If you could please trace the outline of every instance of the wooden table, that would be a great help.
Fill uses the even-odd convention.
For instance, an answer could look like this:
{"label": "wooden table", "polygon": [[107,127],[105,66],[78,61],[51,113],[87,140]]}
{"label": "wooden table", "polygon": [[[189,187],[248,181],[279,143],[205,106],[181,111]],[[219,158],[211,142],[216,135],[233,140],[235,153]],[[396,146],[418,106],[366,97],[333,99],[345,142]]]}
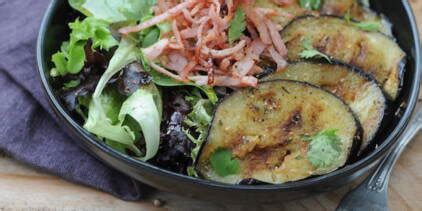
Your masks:
{"label": "wooden table", "polygon": [[[0,210],[18,209],[31,210],[163,210],[167,209],[174,210],[244,210],[247,208],[239,205],[220,205],[184,198],[173,194],[160,192],[153,193],[143,202],[126,202],[104,193],[85,187],[73,184],[56,177],[35,170],[0,154]],[[422,210],[422,164],[422,134],[419,134],[402,155],[392,174],[389,190],[390,206],[392,210]],[[247,206],[248,210],[333,210],[343,195],[353,187],[344,187],[333,192],[309,198],[276,205],[259,205],[255,207]],[[422,0],[410,0],[416,13],[420,29],[422,29]],[[159,208],[152,204],[157,198],[165,204]],[[422,106],[422,100],[418,105]]]}

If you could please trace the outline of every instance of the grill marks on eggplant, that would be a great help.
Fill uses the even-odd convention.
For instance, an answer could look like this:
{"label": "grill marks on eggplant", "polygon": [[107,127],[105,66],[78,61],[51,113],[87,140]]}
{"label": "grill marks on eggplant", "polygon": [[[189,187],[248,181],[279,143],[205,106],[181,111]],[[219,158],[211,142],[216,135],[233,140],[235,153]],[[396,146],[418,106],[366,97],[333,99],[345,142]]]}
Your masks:
{"label": "grill marks on eggplant", "polygon": [[[295,81],[275,80],[260,84],[258,89],[245,89],[237,91],[222,101],[216,110],[207,141],[204,145],[197,164],[197,168],[203,176],[209,179],[222,182],[236,184],[245,179],[253,179],[270,183],[281,183],[303,179],[315,175],[322,175],[333,171],[344,165],[347,160],[356,156],[354,150],[361,142],[360,127],[349,107],[342,101],[332,94],[310,84]],[[328,167],[318,168],[314,167],[307,158],[307,154],[309,142],[303,140],[303,136],[315,134],[326,129],[338,129],[337,133],[341,141],[341,154],[336,163]],[[211,155],[218,149],[228,149],[240,163],[240,172],[234,175],[222,177],[213,171],[210,162]]]}
{"label": "grill marks on eggplant", "polygon": [[401,82],[401,78],[404,70],[405,54],[397,44],[388,37],[380,33],[363,31],[340,18],[324,16],[320,17],[307,16],[298,18],[290,23],[282,32],[281,35],[288,49],[288,60],[295,61],[301,60],[299,55],[304,49],[303,44],[304,40],[309,39],[314,48],[331,57],[342,62],[358,67],[374,77],[382,86],[384,91],[390,99],[395,100],[398,95]]}
{"label": "grill marks on eggplant", "polygon": [[307,82],[325,89],[338,96],[348,104],[359,120],[363,128],[363,139],[360,151],[364,150],[368,145],[378,130],[384,115],[384,113],[386,106],[386,100],[376,81],[359,70],[345,65],[337,64],[334,65],[322,63],[300,62],[289,65],[283,72],[277,72],[264,79],[265,80],[286,79]]}

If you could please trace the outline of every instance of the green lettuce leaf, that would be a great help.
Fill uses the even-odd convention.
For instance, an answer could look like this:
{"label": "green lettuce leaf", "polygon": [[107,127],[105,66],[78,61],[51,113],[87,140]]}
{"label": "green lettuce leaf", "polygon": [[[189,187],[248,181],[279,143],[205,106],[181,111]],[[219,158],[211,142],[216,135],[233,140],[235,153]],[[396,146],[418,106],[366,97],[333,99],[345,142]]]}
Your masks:
{"label": "green lettuce leaf", "polygon": [[[211,123],[212,119],[212,113],[213,105],[209,99],[203,99],[198,89],[195,89],[191,95],[186,97],[186,100],[190,103],[192,107],[192,111],[187,116],[184,120],[184,123],[190,128],[188,129],[184,128],[183,131],[187,136],[195,145],[195,146],[192,150],[190,155],[193,162],[191,163],[195,163],[200,149],[204,142],[208,133],[208,129]],[[198,176],[193,166],[189,166],[187,170],[188,171],[188,175],[193,176]]]}
{"label": "green lettuce leaf", "polygon": [[55,67],[52,69],[51,74],[53,77],[79,73],[82,69],[86,60],[85,49],[86,42],[90,39],[92,42],[92,49],[99,49],[108,50],[111,48],[118,45],[118,42],[113,38],[106,22],[90,17],[89,17],[81,21],[78,19],[68,25],[70,26],[71,32],[69,41],[63,42],[61,48],[62,49],[51,57]]}
{"label": "green lettuce leaf", "polygon": [[92,48],[95,49],[99,48],[104,50],[108,50],[113,47],[118,45],[118,43],[111,34],[108,23],[104,21],[90,17],[86,17],[83,21],[79,21],[79,19],[72,23],[69,23],[69,26],[72,31],[70,35],[71,39],[70,40],[70,44],[81,41],[86,41],[90,38],[92,41]]}
{"label": "green lettuce leaf", "polygon": [[134,135],[124,127],[123,127],[121,123],[113,124],[112,120],[107,116],[107,112],[103,108],[108,106],[101,103],[110,101],[106,100],[102,100],[103,97],[107,97],[107,95],[102,95],[97,98],[93,98],[89,106],[89,110],[88,117],[83,127],[90,132],[102,138],[116,142],[121,144],[125,146],[136,154],[140,156],[141,153],[134,143]]}
{"label": "green lettuce leaf", "polygon": [[141,156],[141,153],[134,143],[136,138],[135,134],[129,127],[125,127],[122,123],[123,121],[118,118],[120,111],[120,106],[116,104],[112,103],[116,96],[108,98],[108,94],[103,92],[107,83],[113,75],[119,72],[123,67],[132,62],[137,60],[137,49],[135,44],[131,41],[126,39],[122,39],[121,43],[111,59],[108,67],[104,74],[102,75],[90,102],[88,116],[87,120],[84,125],[84,128],[100,137],[117,142],[126,146],[138,156]]}
{"label": "green lettuce leaf", "polygon": [[120,22],[125,21],[138,21],[142,19],[150,11],[152,6],[156,5],[156,0],[69,0],[69,4],[75,9],[87,16],[92,16],[98,19],[104,20],[110,23]]}
{"label": "green lettuce leaf", "polygon": [[129,64],[133,62],[138,60],[140,56],[140,50],[136,47],[136,43],[129,39],[123,38],[120,43],[119,46],[113,56],[109,63],[108,67],[100,79],[100,80],[93,95],[94,98],[98,98],[101,94],[109,80],[124,67]]}
{"label": "green lettuce leaf", "polygon": [[159,109],[162,107],[161,97],[159,92],[155,85],[152,84],[148,86],[140,88],[127,99],[123,104],[120,111],[119,117],[120,121],[124,121],[127,114],[134,119],[140,126],[143,132],[143,136],[145,141],[146,147],[146,152],[145,156],[139,159],[144,161],[148,160],[155,156],[158,151],[160,140],[160,134],[161,112]]}

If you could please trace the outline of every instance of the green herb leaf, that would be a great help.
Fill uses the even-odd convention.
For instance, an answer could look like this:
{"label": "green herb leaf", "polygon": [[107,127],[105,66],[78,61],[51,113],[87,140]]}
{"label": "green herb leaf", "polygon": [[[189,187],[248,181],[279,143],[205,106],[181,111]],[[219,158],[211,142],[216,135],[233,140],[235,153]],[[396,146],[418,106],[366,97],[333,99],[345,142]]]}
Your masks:
{"label": "green herb leaf", "polygon": [[356,22],[358,23],[353,23],[353,25],[361,29],[361,30],[368,31],[378,31],[382,28],[382,24],[379,22]]}
{"label": "green herb leaf", "polygon": [[142,48],[146,48],[152,45],[158,41],[160,37],[160,29],[157,27],[153,27],[142,39]]}
{"label": "green herb leaf", "polygon": [[310,39],[309,38],[305,38],[302,43],[304,50],[299,53],[299,56],[303,59],[309,59],[317,57],[325,58],[324,59],[331,63],[331,59],[325,54],[317,50],[313,47]]}
{"label": "green herb leaf", "polygon": [[351,24],[361,29],[361,30],[368,31],[380,31],[382,27],[382,23],[380,21],[364,22],[354,22],[350,14],[350,10],[348,10],[344,17],[345,21],[349,24]]}
{"label": "green herb leaf", "polygon": [[331,166],[336,163],[341,155],[342,149],[341,147],[342,143],[340,139],[336,134],[337,130],[333,129],[329,129],[320,132],[314,136],[307,140],[305,138],[305,142],[310,140],[307,156],[308,159],[314,167],[319,168],[323,168]]}
{"label": "green herb leaf", "polygon": [[303,8],[313,10],[319,10],[321,6],[321,0],[300,0],[300,6]]}
{"label": "green herb leaf", "polygon": [[213,169],[217,174],[218,175],[223,177],[231,175],[236,174],[240,171],[240,164],[238,160],[233,158],[232,153],[230,150],[219,148],[221,149],[218,149],[211,155],[210,160],[211,166]]}
{"label": "green herb leaf", "polygon": [[228,33],[228,37],[229,41],[231,44],[240,38],[246,28],[245,13],[241,7],[238,7],[237,9],[234,17],[230,24]]}

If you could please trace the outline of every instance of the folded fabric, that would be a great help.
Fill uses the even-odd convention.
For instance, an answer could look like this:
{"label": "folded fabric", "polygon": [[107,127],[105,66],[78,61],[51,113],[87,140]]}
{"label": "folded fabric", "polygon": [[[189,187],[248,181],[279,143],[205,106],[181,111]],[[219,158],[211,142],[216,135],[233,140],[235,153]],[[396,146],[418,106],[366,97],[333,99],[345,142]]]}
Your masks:
{"label": "folded fabric", "polygon": [[142,198],[146,186],[140,184],[129,177],[105,165],[84,151],[60,129],[60,122],[56,119],[50,109],[39,80],[36,62],[36,41],[42,17],[50,1],[46,0],[0,0],[0,100],[0,150],[20,161],[42,170],[59,176],[67,180],[92,187],[109,193],[125,200],[137,200]]}

